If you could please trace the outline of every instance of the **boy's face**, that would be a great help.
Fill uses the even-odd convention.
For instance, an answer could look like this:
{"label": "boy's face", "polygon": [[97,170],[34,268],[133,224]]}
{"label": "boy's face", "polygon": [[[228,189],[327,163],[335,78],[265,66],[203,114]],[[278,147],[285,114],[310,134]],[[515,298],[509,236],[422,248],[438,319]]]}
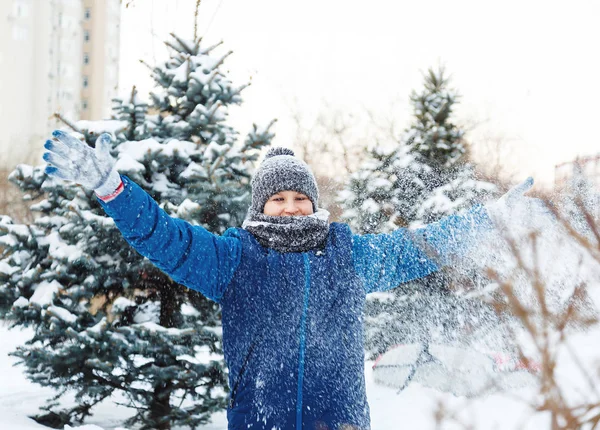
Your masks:
{"label": "boy's face", "polygon": [[294,191],[282,191],[271,196],[266,203],[263,210],[263,214],[271,216],[296,216],[309,215],[313,213],[313,205],[309,198],[304,194]]}

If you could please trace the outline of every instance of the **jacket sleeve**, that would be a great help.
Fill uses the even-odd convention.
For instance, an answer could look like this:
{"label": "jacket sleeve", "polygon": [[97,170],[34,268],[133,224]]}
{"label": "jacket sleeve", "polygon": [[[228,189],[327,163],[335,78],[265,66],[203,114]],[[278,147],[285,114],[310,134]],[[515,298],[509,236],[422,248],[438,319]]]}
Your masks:
{"label": "jacket sleeve", "polygon": [[444,217],[439,221],[414,230],[401,228],[388,234],[353,235],[352,241],[354,266],[365,287],[366,293],[386,291],[406,282],[429,275],[466,254],[469,249],[480,240],[484,233],[493,229],[493,225],[484,207],[479,205],[472,208],[465,214]]}
{"label": "jacket sleeve", "polygon": [[129,244],[175,281],[201,293],[211,300],[218,302],[222,297],[239,263],[241,254],[241,244],[238,238],[227,236],[219,236],[211,233],[201,226],[194,226],[183,220],[171,217],[139,186],[125,176],[122,176],[124,190],[115,198],[107,202],[98,199],[107,214],[114,219],[115,223]]}

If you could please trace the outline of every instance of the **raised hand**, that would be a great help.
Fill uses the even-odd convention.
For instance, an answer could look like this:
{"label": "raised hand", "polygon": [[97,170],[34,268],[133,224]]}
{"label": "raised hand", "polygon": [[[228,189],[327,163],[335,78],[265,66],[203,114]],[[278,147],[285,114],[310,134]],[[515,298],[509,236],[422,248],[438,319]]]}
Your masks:
{"label": "raised hand", "polygon": [[108,195],[117,189],[121,182],[120,176],[115,168],[115,160],[110,153],[110,145],[111,139],[109,134],[105,133],[98,137],[95,148],[91,148],[86,143],[63,131],[56,130],[52,133],[53,139],[47,140],[44,146],[47,150],[42,157],[48,164],[45,169],[46,174],[65,180],[75,182],[89,189],[94,189],[99,196]]}
{"label": "raised hand", "polygon": [[490,216],[497,224],[504,225],[511,221],[514,217],[527,218],[541,216],[552,215],[546,203],[542,199],[524,196],[524,194],[532,188],[534,181],[532,177],[528,177],[526,180],[512,188],[496,201],[485,206]]}
{"label": "raised hand", "polygon": [[532,188],[534,181],[533,177],[528,177],[526,180],[510,189],[507,193],[500,197],[496,203],[500,205],[504,205],[509,208],[513,207],[519,199],[524,197],[524,194]]}

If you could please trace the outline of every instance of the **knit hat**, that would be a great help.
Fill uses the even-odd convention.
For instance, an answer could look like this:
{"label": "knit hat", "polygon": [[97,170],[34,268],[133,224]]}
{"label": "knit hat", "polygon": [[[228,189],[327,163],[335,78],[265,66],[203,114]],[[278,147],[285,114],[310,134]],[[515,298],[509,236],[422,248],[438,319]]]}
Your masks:
{"label": "knit hat", "polygon": [[251,181],[252,191],[252,204],[250,210],[256,213],[262,213],[265,205],[269,198],[275,194],[282,191],[296,191],[304,194],[309,198],[313,205],[313,211],[317,212],[319,194],[315,178],[308,165],[303,161],[295,157],[293,151],[289,149],[281,147],[270,148],[265,158],[260,166],[254,174]]}

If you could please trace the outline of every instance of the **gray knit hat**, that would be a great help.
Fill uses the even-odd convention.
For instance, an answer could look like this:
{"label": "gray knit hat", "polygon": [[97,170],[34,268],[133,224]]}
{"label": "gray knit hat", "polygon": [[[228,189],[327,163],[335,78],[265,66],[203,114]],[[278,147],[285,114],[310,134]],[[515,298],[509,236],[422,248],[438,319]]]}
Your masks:
{"label": "gray knit hat", "polygon": [[265,158],[260,166],[254,174],[251,181],[252,191],[252,205],[250,209],[256,213],[262,213],[265,205],[269,198],[275,194],[282,191],[296,191],[304,194],[309,198],[313,205],[313,211],[317,212],[319,193],[315,178],[308,165],[303,161],[295,157],[293,151],[289,149],[281,147],[270,148]]}

